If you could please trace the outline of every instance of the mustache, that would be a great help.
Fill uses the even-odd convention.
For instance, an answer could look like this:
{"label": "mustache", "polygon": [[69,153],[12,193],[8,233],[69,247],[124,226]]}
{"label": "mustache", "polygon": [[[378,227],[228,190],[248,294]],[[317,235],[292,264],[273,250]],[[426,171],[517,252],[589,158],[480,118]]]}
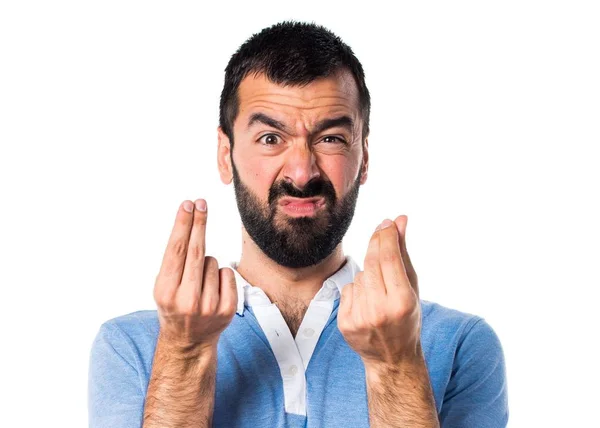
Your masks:
{"label": "mustache", "polygon": [[336,200],[335,190],[331,181],[317,180],[309,181],[303,190],[299,189],[292,184],[286,181],[281,181],[272,186],[269,191],[268,204],[273,205],[279,199],[286,196],[298,198],[323,197],[328,202],[334,204]]}

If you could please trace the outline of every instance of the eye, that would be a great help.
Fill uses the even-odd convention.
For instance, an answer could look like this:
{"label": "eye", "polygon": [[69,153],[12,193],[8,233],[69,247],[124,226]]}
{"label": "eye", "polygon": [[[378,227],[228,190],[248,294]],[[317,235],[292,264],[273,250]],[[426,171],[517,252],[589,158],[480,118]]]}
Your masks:
{"label": "eye", "polygon": [[[345,140],[342,139],[336,136],[325,136],[322,141],[329,143],[340,143],[344,144],[346,143]],[[330,139],[330,141],[324,141],[328,139]]]}
{"label": "eye", "polygon": [[257,141],[259,141],[264,145],[269,146],[273,146],[277,144],[279,139],[279,136],[275,134],[265,134]]}

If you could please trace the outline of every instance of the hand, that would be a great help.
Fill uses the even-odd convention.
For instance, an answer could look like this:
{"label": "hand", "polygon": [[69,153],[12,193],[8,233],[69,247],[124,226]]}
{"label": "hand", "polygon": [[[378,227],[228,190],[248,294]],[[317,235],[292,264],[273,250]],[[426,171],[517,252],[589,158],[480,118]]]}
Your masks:
{"label": "hand", "polygon": [[405,244],[407,216],[399,216],[394,222],[386,219],[371,237],[364,264],[364,271],[357,274],[353,282],[343,287],[338,316],[338,327],[347,342],[361,357],[365,364],[397,364],[404,361],[417,362],[422,358],[420,341],[421,319],[421,312],[416,274],[409,259]]}
{"label": "hand", "polygon": [[234,274],[230,268],[219,268],[217,260],[212,257],[205,257],[205,237],[207,217],[206,202],[200,198],[194,204],[190,201],[185,201],[179,208],[174,225],[154,288],[154,298],[157,304],[160,326],[159,339],[182,351],[205,347],[216,347],[221,332],[229,325],[237,308],[237,293]]}

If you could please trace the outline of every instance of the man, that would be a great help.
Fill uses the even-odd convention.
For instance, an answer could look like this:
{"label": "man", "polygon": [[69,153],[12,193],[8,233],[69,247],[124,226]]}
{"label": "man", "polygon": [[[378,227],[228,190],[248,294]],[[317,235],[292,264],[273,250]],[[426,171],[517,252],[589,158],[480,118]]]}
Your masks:
{"label": "man", "polygon": [[361,65],[348,46],[325,28],[312,24],[285,22],[263,30],[246,41],[232,57],[226,69],[218,132],[218,167],[223,183],[233,182],[242,224],[243,251],[240,261],[222,269],[214,258],[205,255],[205,234],[208,212],[206,200],[184,201],[180,206],[153,292],[159,311],[141,311],[104,322],[93,345],[90,363],[89,394],[90,427],[368,427],[506,427],[508,415],[504,357],[499,340],[484,319],[419,299],[418,281],[405,246],[407,216],[384,220],[372,234],[362,272],[354,260],[343,254],[341,241],[351,222],[360,186],[367,180],[370,99]]}

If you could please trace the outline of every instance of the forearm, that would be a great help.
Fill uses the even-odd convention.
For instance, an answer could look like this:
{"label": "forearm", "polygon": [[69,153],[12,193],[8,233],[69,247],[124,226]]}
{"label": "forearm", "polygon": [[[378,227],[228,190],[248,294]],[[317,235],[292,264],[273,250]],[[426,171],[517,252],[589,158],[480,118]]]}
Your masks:
{"label": "forearm", "polygon": [[412,362],[393,365],[365,365],[370,424],[371,428],[394,428],[398,427],[429,428],[439,428],[439,423],[434,398],[426,366],[422,358]]}
{"label": "forearm", "polygon": [[184,351],[176,351],[165,343],[159,338],[154,358],[152,372],[146,397],[143,420],[143,428],[183,428],[190,427],[199,428],[212,426],[215,390],[216,366],[216,347]]}

